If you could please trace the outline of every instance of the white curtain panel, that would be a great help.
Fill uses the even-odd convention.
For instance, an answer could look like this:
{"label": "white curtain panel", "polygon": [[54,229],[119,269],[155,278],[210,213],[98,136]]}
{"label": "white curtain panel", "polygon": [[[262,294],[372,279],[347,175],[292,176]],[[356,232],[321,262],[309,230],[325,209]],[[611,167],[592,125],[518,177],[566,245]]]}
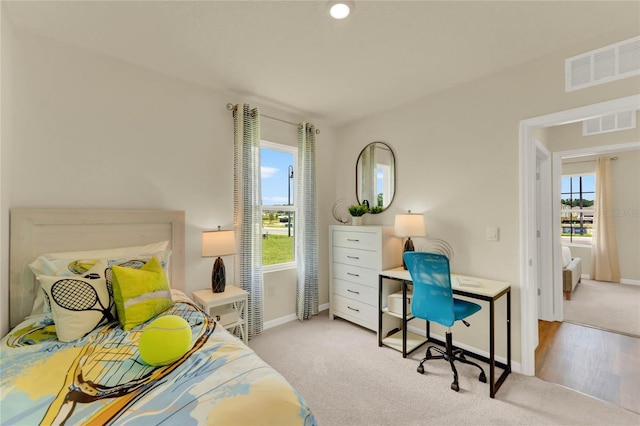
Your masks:
{"label": "white curtain panel", "polygon": [[298,127],[298,148],[296,204],[298,209],[295,218],[295,246],[297,266],[296,313],[299,320],[305,320],[318,313],[318,244],[317,221],[316,192],[316,162],[315,139],[315,128],[313,124],[303,122]]}
{"label": "white curtain panel", "polygon": [[249,293],[247,310],[248,320],[248,337],[250,338],[261,333],[263,329],[263,283],[261,227],[262,227],[260,175],[260,115],[257,108],[252,108],[247,104],[237,104],[233,110],[234,124],[234,225],[238,247],[237,262],[235,262],[235,275],[238,285]]}
{"label": "white curtain panel", "polygon": [[610,165],[610,158],[607,157],[603,158],[598,158],[596,162],[596,196],[595,200],[594,229],[592,256],[592,265],[590,278],[594,280],[614,282],[620,282],[620,272],[615,227],[615,216],[613,213],[613,202],[611,192]]}

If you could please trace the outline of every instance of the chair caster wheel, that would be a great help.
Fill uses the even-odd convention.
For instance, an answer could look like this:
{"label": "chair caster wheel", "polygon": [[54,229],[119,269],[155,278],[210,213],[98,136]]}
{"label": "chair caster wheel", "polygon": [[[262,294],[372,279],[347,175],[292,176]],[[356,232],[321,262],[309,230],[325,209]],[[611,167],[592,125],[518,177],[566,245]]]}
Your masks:
{"label": "chair caster wheel", "polygon": [[423,365],[419,365],[417,368],[417,372],[421,374],[424,374],[424,369]]}
{"label": "chair caster wheel", "polygon": [[487,383],[487,379],[485,373],[483,372],[481,373],[480,373],[479,377],[479,381],[483,383]]}
{"label": "chair caster wheel", "polygon": [[459,386],[457,382],[453,382],[451,385],[451,389],[457,392],[459,392]]}

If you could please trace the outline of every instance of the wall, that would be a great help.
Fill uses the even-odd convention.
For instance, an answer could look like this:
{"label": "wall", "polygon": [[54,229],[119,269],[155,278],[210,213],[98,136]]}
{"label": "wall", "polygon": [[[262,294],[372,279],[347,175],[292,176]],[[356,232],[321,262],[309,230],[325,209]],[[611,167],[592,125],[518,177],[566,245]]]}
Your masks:
{"label": "wall", "polygon": [[[8,141],[11,133],[11,111],[9,107],[11,102],[12,74],[12,53],[13,33],[4,1],[0,5],[0,50],[2,54],[0,58],[0,282],[8,282],[8,249],[9,239],[8,235],[9,217],[8,213],[9,197],[9,181],[8,170],[10,150]],[[5,301],[9,301],[8,285],[0,285],[0,310],[0,335],[4,335],[9,327],[8,307]]]}
{"label": "wall", "polygon": [[[12,207],[166,209],[184,210],[186,218],[186,287],[188,291],[209,287],[213,259],[200,258],[201,231],[218,227],[231,228],[233,220],[233,115],[225,108],[228,102],[236,103],[252,100],[229,93],[218,92],[133,65],[35,35],[24,30],[14,29],[10,70],[13,77],[11,97],[2,97],[4,118],[5,105],[11,110],[12,132],[8,135],[3,134],[2,245],[8,240],[8,210]],[[332,157],[333,131],[327,124],[315,122],[322,132],[318,139],[318,179],[319,225],[327,229],[335,182],[327,165]],[[263,119],[263,138],[282,143],[296,144],[295,129]],[[265,321],[295,313],[295,307],[285,298],[265,298],[265,309],[273,318],[265,316]],[[327,250],[320,249],[320,303],[328,303]],[[268,114],[294,121],[314,119],[256,102]],[[229,281],[233,282],[233,257],[225,257]],[[2,292],[6,295],[8,270],[2,268]],[[282,282],[282,294],[293,290],[295,282]],[[8,253],[6,246],[2,250],[2,266],[6,265]],[[326,248],[328,239],[321,233],[319,242]],[[3,36],[3,81],[5,52]]]}
{"label": "wall", "polygon": [[[520,316],[519,165],[519,124],[521,120],[638,93],[640,78],[635,77],[570,93],[564,93],[564,58],[637,35],[637,28],[627,28],[583,44],[439,93],[424,99],[345,126],[338,129],[343,155],[336,159],[338,197],[353,196],[355,181],[353,169],[359,150],[369,142],[377,140],[388,143],[395,151],[397,162],[397,193],[391,207],[383,213],[365,218],[368,224],[393,224],[394,215],[409,210],[424,213],[428,235],[445,239],[452,245],[455,253],[452,265],[453,271],[512,283],[512,356],[518,362],[521,356]],[[471,318],[472,328],[456,325],[454,337],[464,343],[487,351],[487,310],[484,304],[485,309]],[[499,242],[487,241],[484,234],[488,226],[499,226]],[[506,355],[504,340],[499,334],[497,342],[498,354]],[[498,325],[505,319],[496,318]]]}

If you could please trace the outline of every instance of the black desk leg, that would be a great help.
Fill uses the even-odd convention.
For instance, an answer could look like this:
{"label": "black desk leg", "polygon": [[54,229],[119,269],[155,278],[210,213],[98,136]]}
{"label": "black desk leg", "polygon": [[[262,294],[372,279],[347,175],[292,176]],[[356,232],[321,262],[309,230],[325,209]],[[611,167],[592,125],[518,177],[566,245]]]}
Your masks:
{"label": "black desk leg", "polygon": [[507,367],[508,375],[511,371],[511,293],[510,289],[507,293]]}
{"label": "black desk leg", "polygon": [[403,296],[402,301],[402,311],[403,315],[402,322],[403,330],[402,328],[403,342],[403,351],[402,349],[403,358],[407,358],[407,319],[406,321],[407,316],[406,307],[407,285],[407,281],[402,281]]}
{"label": "black desk leg", "polygon": [[496,392],[495,387],[495,334],[494,330],[495,324],[494,300],[492,299],[490,302],[490,343],[490,361],[489,365],[490,373],[490,397],[494,398]]}

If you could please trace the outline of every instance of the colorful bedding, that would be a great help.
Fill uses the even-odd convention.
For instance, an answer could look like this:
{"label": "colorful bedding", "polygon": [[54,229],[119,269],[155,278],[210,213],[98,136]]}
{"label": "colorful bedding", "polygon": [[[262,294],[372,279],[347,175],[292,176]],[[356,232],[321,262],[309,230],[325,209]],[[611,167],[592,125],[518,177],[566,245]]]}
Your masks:
{"label": "colorful bedding", "polygon": [[0,343],[0,424],[7,425],[65,424],[189,425],[194,424],[231,425],[316,425],[315,419],[307,404],[282,376],[264,362],[249,348],[185,298],[161,315],[179,315],[188,321],[192,329],[192,346],[185,356],[168,366],[154,367],[144,364],[139,355],[137,342],[146,323],[126,332],[115,322],[99,328],[81,339],[66,344],[56,340],[55,326],[43,316],[32,317],[13,329]]}

